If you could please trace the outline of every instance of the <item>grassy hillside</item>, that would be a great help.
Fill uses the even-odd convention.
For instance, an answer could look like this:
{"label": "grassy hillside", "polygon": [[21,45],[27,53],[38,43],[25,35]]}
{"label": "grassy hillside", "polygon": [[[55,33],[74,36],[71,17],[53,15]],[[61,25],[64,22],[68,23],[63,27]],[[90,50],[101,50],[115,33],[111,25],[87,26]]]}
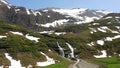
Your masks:
{"label": "grassy hillside", "polygon": [[[104,18],[102,19],[93,21],[93,22],[85,24],[77,25],[73,25],[62,28],[59,28],[55,31],[62,32],[68,32],[65,34],[60,35],[52,34],[42,34],[35,32],[31,30],[25,29],[24,27],[12,24],[2,21],[0,21],[0,35],[8,36],[5,38],[0,38],[0,51],[5,53],[6,52],[16,59],[20,59],[23,66],[26,66],[30,64],[35,65],[36,62],[39,61],[44,61],[46,60],[44,56],[40,54],[40,52],[44,52],[45,53],[49,56],[57,60],[62,61],[60,62],[59,62],[55,65],[51,65],[46,68],[62,67],[64,63],[66,68],[71,62],[66,59],[65,59],[59,55],[59,49],[56,43],[56,42],[60,42],[59,43],[62,48],[64,48],[65,54],[67,55],[71,53],[70,49],[66,44],[66,42],[70,43],[74,49],[75,53],[75,56],[77,56],[77,58],[81,58],[88,59],[94,58],[94,55],[99,55],[103,54],[101,52],[102,50],[106,50],[107,56],[112,56],[119,57],[120,51],[120,40],[119,33],[120,35],[119,26],[120,24],[118,20],[112,19],[104,19]],[[25,37],[28,34],[35,37],[40,38],[37,42],[30,40]],[[23,35],[19,35],[11,33],[11,31],[13,31],[23,33]],[[8,60],[4,58],[4,54],[1,54],[1,62],[3,61],[2,59],[4,59],[6,63],[7,61]],[[99,44],[97,40],[101,40],[103,43],[103,45]],[[119,63],[115,64],[111,64],[114,66],[114,65],[119,66]],[[52,50],[52,52],[50,54],[48,50]],[[108,68],[112,65],[107,64]],[[113,39],[110,41],[106,38]],[[1,65],[3,64],[1,63],[0,63]],[[9,63],[6,64],[10,65],[9,64]],[[28,61],[29,59],[29,63]]]}
{"label": "grassy hillside", "polygon": [[[4,57],[4,53],[9,53],[11,57],[12,56],[15,59],[21,60],[22,65],[24,66],[28,66],[30,64],[34,66],[36,65],[36,62],[40,61],[44,61],[46,60],[45,56],[41,55],[40,53],[41,51],[47,54],[47,52],[49,56],[59,61],[62,61],[58,63],[56,61],[57,65],[61,65],[60,66],[64,63],[67,63],[64,65],[69,66],[67,65],[71,63],[71,61],[69,61],[66,59],[65,59],[59,55],[57,53],[54,49],[57,48],[56,42],[58,41],[65,42],[64,40],[58,38],[57,40],[56,36],[57,37],[55,34],[56,37],[53,36],[55,35],[46,35],[47,34],[42,35],[38,33],[26,29],[21,26],[16,25],[7,23],[8,22],[0,21],[0,35],[4,36],[8,36],[5,38],[0,38],[0,65],[4,65],[5,62],[5,65],[10,65],[10,61],[9,63],[8,60]],[[25,37],[26,34],[28,34],[35,37],[40,38],[39,41],[40,42],[37,42],[30,40],[26,38]],[[14,34],[10,31],[23,33],[23,35],[20,35]],[[50,55],[48,50],[50,49],[54,52],[51,52]],[[62,42],[61,44],[63,44]]]}

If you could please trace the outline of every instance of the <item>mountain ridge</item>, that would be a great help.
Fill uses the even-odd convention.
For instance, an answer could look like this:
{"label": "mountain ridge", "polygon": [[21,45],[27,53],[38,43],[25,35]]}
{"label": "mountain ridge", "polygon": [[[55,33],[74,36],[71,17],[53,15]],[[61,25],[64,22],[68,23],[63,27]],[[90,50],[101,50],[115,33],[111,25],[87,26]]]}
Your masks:
{"label": "mountain ridge", "polygon": [[4,5],[5,3],[7,6],[6,8],[5,5],[2,7],[0,7],[2,11],[1,11],[0,15],[1,13],[1,17],[0,19],[16,24],[18,24],[30,29],[32,29],[36,31],[38,31],[49,30],[50,28],[53,29],[56,27],[63,25],[70,24],[79,24],[87,22],[90,22],[94,20],[95,19],[99,19],[109,13],[111,12],[108,12],[100,10],[99,11],[97,10],[84,9],[80,8],[72,9],[63,9],[49,8],[45,9],[37,10],[28,9],[24,7],[22,7],[11,5],[8,6],[8,4],[10,3],[6,2],[6,0],[1,0],[1,2],[5,1]]}

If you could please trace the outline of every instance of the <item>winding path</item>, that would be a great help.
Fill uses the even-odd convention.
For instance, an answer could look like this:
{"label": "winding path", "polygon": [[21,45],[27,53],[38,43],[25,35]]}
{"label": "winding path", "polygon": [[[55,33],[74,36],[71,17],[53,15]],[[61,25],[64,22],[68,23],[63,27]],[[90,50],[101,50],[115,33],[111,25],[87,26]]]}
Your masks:
{"label": "winding path", "polygon": [[76,63],[69,66],[69,68],[99,68],[99,66],[95,64],[89,63],[87,61],[80,59],[78,59]]}

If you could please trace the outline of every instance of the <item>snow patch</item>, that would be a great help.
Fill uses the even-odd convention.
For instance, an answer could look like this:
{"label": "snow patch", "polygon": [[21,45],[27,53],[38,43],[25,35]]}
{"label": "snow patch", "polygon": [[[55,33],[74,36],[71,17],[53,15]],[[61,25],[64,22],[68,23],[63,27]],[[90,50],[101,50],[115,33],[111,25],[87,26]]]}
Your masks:
{"label": "snow patch", "polygon": [[114,26],[118,29],[120,29],[120,26]]}
{"label": "snow patch", "polygon": [[120,18],[120,17],[116,16],[115,18]]}
{"label": "snow patch", "polygon": [[97,40],[97,44],[102,45],[104,45],[104,41],[102,40]]}
{"label": "snow patch", "polygon": [[10,4],[5,0],[0,0],[1,2],[5,4],[8,8],[9,10],[11,8],[11,4]]}
{"label": "snow patch", "polygon": [[95,12],[98,12],[106,14],[112,13],[110,12],[101,10],[99,10]]}
{"label": "snow patch", "polygon": [[89,32],[92,34],[95,32],[96,32],[98,31],[94,28],[88,28],[92,31]]}
{"label": "snow patch", "polygon": [[30,40],[32,40],[36,42],[40,42],[39,41],[40,38],[35,37],[31,36],[28,35],[30,34],[26,34],[25,37]]}
{"label": "snow patch", "polygon": [[17,32],[9,31],[14,34],[23,36],[23,33],[19,32]]}
{"label": "snow patch", "polygon": [[85,16],[85,21],[83,22],[90,22],[95,20],[93,19],[101,19],[98,17],[89,17]]}
{"label": "snow patch", "polygon": [[38,33],[43,34],[51,34],[62,35],[66,34],[66,32],[60,32],[48,31],[43,31]]}
{"label": "snow patch", "polygon": [[116,39],[120,38],[120,35],[116,35],[118,36],[114,36],[113,39]]}
{"label": "snow patch", "polygon": [[111,30],[112,33],[117,33],[118,34],[120,32]]}
{"label": "snow patch", "polygon": [[90,42],[92,43],[88,43],[87,45],[92,46],[94,46],[94,42]]}
{"label": "snow patch", "polygon": [[105,33],[107,31],[100,28],[97,28],[99,32],[100,31]]}
{"label": "snow patch", "polygon": [[2,2],[7,5],[10,4],[4,0],[0,0]]}
{"label": "snow patch", "polygon": [[103,27],[98,28],[97,27],[98,31],[105,32],[103,33],[108,32],[106,30],[110,31],[112,33],[117,33],[118,34],[120,32],[116,31],[110,29],[106,26],[101,26]]}
{"label": "snow patch", "polygon": [[81,17],[81,19],[82,21],[75,22],[75,24],[77,24],[88,23],[92,21],[94,21],[94,19],[101,19],[98,17],[89,17],[85,16],[83,20],[83,17]]}
{"label": "snow patch", "polygon": [[79,16],[79,15],[85,12],[87,9],[81,9],[83,8],[79,9],[53,9],[54,12],[57,12],[63,15],[65,15],[70,16],[76,19],[80,19],[80,20],[84,18]]}
{"label": "snow patch", "polygon": [[20,11],[20,9],[15,9],[15,11],[16,13]]}
{"label": "snow patch", "polygon": [[106,36],[105,41],[112,41],[112,40],[120,38],[120,35],[117,35],[113,37],[107,37]]}
{"label": "snow patch", "polygon": [[102,50],[101,53],[102,51],[102,55],[94,55],[95,58],[106,58],[107,56],[106,50]]}
{"label": "snow patch", "polygon": [[103,33],[108,32],[105,30],[110,30],[107,26],[103,26],[99,28],[98,29],[97,27],[98,31],[105,32]]}
{"label": "snow patch", "polygon": [[43,10],[43,12],[48,12],[48,10]]}
{"label": "snow patch", "polygon": [[112,41],[114,39],[110,37],[106,37],[105,40],[106,41]]}
{"label": "snow patch", "polygon": [[4,68],[3,64],[1,67],[0,65],[0,68]]}
{"label": "snow patch", "polygon": [[54,32],[54,34],[59,35],[63,35],[67,33],[65,32]]}
{"label": "snow patch", "polygon": [[47,50],[50,52],[53,50],[49,49]]}
{"label": "snow patch", "polygon": [[53,31],[43,31],[38,33],[42,34],[51,34],[55,32]]}
{"label": "snow patch", "polygon": [[104,19],[114,18],[112,16],[109,16]]}
{"label": "snow patch", "polygon": [[101,25],[98,23],[94,23],[91,25]]}
{"label": "snow patch", "polygon": [[38,15],[36,14],[43,15],[38,11],[33,11],[32,9],[32,13],[36,16]]}
{"label": "snow patch", "polygon": [[109,24],[111,24],[111,22],[106,23]]}
{"label": "snow patch", "polygon": [[69,21],[70,20],[64,19],[62,20],[55,20],[55,21],[51,23],[41,24],[40,25],[44,27],[51,27],[49,26],[55,27],[59,25],[61,25]]}
{"label": "snow patch", "polygon": [[27,68],[33,68],[33,66],[32,65],[28,65]]}
{"label": "snow patch", "polygon": [[46,66],[50,65],[55,64],[55,60],[49,57],[44,53],[43,52],[39,52],[46,57],[47,61],[43,62],[37,62],[37,65],[35,66]]}
{"label": "snow patch", "polygon": [[0,35],[0,38],[6,38],[8,36],[4,36]]}
{"label": "snow patch", "polygon": [[50,18],[50,15],[46,16],[49,18]]}
{"label": "snow patch", "polygon": [[26,67],[22,67],[21,62],[20,64],[20,60],[16,61],[17,60],[12,59],[11,55],[10,57],[8,53],[5,53],[6,58],[9,60],[10,60],[11,64],[12,65],[8,67],[11,68],[24,68]]}
{"label": "snow patch", "polygon": [[27,14],[30,15],[31,14],[29,9],[26,9]]}
{"label": "snow patch", "polygon": [[8,9],[12,9],[10,8],[12,7],[8,6],[7,5]]}

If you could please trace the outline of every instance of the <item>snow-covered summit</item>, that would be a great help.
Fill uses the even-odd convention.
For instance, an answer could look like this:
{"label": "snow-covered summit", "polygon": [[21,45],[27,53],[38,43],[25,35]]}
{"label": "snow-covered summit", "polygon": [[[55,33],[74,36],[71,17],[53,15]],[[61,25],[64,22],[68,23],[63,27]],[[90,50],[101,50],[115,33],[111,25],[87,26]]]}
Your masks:
{"label": "snow-covered summit", "polygon": [[[52,20],[54,21],[49,21],[43,24],[38,24],[41,25],[44,27],[48,27],[52,26],[53,27],[57,27],[56,24],[61,25],[63,25],[67,23],[68,25],[69,23],[72,24],[70,23],[75,24],[87,23],[93,21],[95,19],[99,19],[108,14],[110,13],[112,13],[104,10],[92,10],[85,8],[79,8],[67,9],[53,8],[47,8],[45,9],[41,9],[42,13],[43,11],[45,15],[49,15],[49,17],[47,16],[45,16]],[[57,21],[62,20],[66,20],[68,21],[58,22],[54,23],[57,19]],[[55,25],[52,25],[53,24]]]}
{"label": "snow-covered summit", "polygon": [[[109,12],[101,10],[92,10],[85,8],[81,8],[65,9],[57,8],[51,7],[53,8],[48,8],[36,10],[28,9],[24,7],[15,6],[11,5],[5,0],[0,0],[0,5],[1,5],[3,6],[0,6],[0,10],[2,11],[0,14],[1,15],[0,20],[1,18],[12,23],[14,23],[22,25],[28,28],[34,27],[36,26],[35,30],[37,30],[41,31],[41,28],[45,28],[46,29],[50,27],[54,27],[52,28],[56,27],[64,25],[62,26],[64,26],[68,24],[75,24],[88,23],[94,20],[95,19],[99,19],[108,14]],[[2,10],[3,8],[7,10]],[[29,24],[30,26],[27,25]],[[3,7],[4,6],[6,7]],[[12,10],[9,10],[10,9]],[[43,30],[44,32],[44,29]]]}
{"label": "snow-covered summit", "polygon": [[53,9],[54,12],[57,12],[61,14],[70,16],[74,18],[80,19],[82,18],[78,15],[83,13],[88,9]]}
{"label": "snow-covered summit", "polygon": [[11,4],[9,3],[5,0],[0,0],[0,5],[5,5],[10,9],[11,8]]}
{"label": "snow-covered summit", "polygon": [[96,10],[92,10],[85,8],[77,8],[73,9],[51,9],[55,12],[57,12],[64,15],[67,15],[74,18],[78,19],[82,20],[80,19],[84,20],[86,15],[87,18],[88,17],[98,17],[99,18],[104,16],[105,15],[110,13],[110,12],[102,10],[98,10],[94,11]]}

